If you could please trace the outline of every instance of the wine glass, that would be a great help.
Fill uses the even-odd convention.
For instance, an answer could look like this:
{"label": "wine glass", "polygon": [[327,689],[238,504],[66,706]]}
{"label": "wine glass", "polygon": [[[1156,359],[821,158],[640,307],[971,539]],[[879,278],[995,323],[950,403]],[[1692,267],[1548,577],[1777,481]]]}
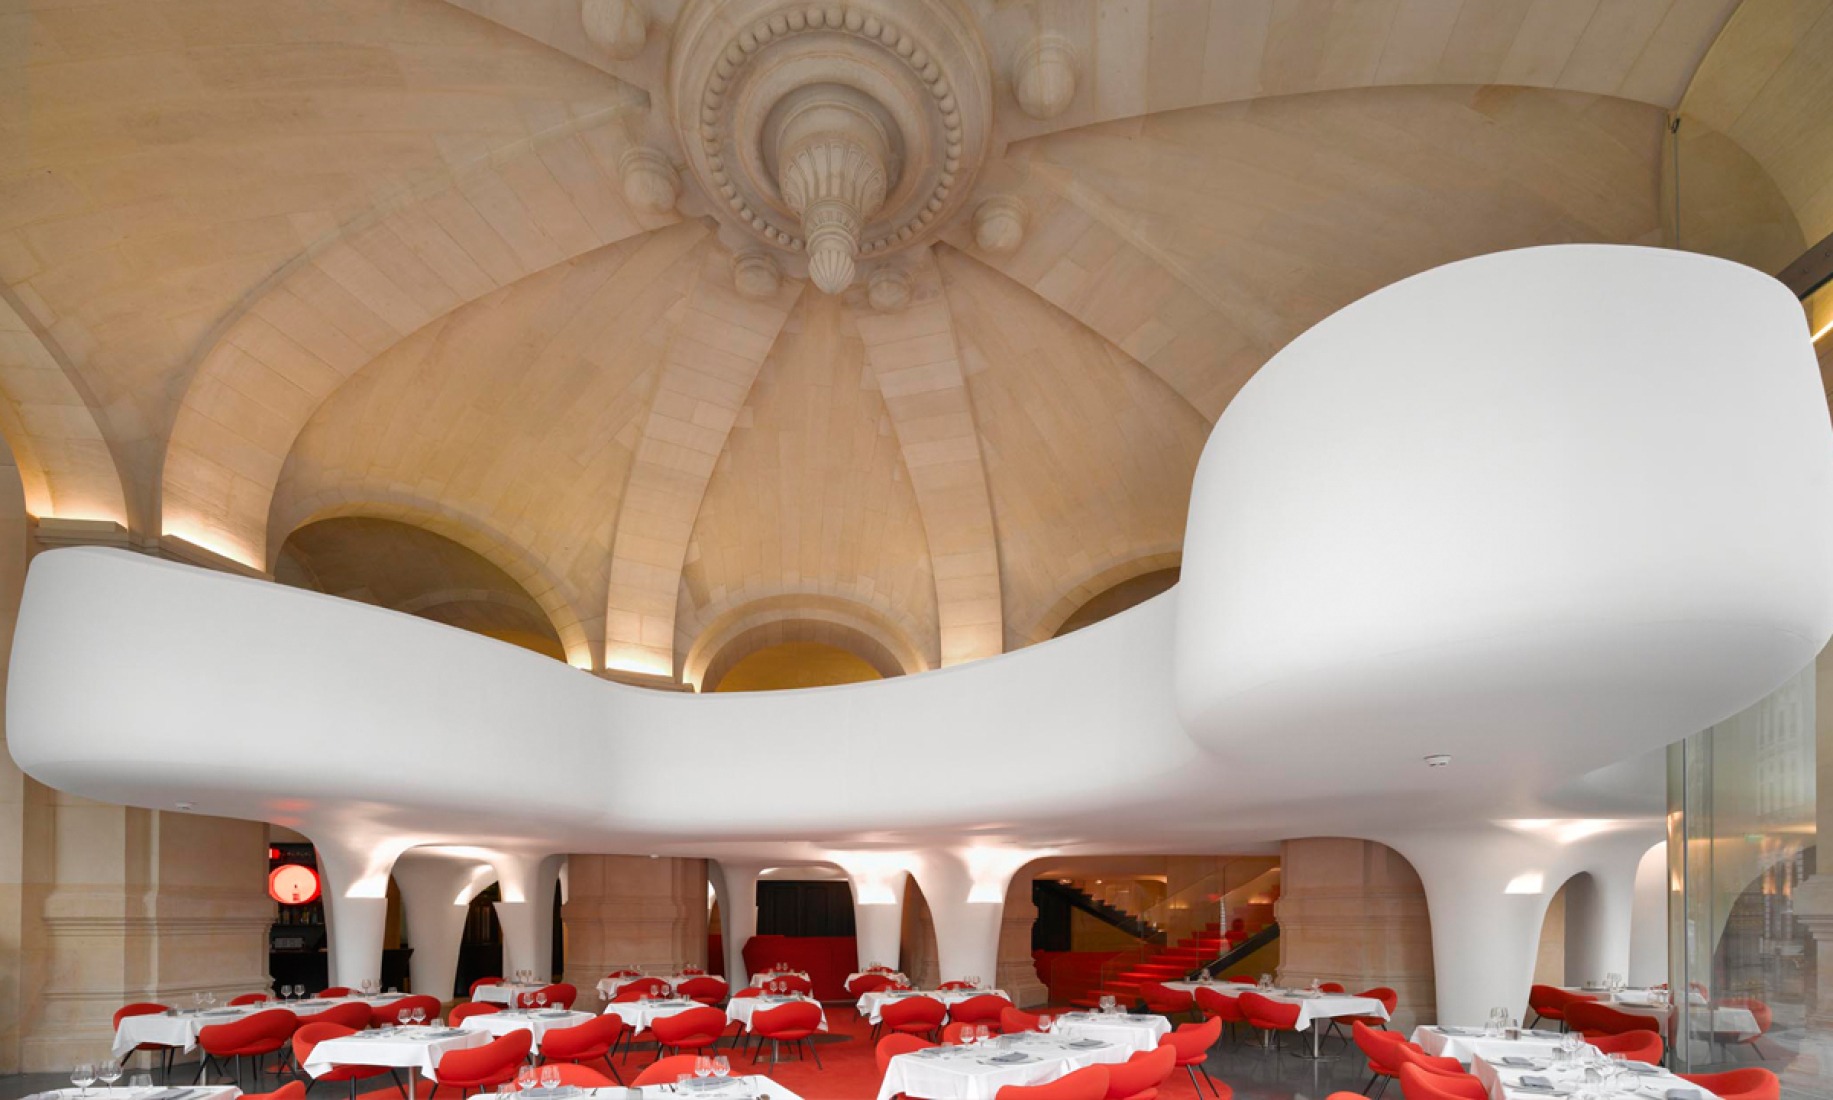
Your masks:
{"label": "wine glass", "polygon": [[534,999],[538,1008],[546,1008],[548,998],[544,990],[534,994]]}
{"label": "wine glass", "polygon": [[422,1007],[416,1007],[412,1010],[411,1017],[414,1024],[419,1025],[425,1023],[426,1019],[426,1010]]}
{"label": "wine glass", "polygon": [[693,1072],[695,1077],[703,1079],[711,1075],[712,1071],[711,1057],[704,1055],[698,1055],[695,1059]]}
{"label": "wine glass", "polygon": [[407,1008],[403,1008],[398,1011],[397,1015],[398,1023],[403,1027],[408,1025],[412,1018],[412,1011]]}
{"label": "wine glass", "polygon": [[516,1093],[516,1084],[512,1081],[508,1081],[497,1084],[496,1093],[497,1100],[513,1100]]}
{"label": "wine glass", "polygon": [[541,1067],[540,1078],[542,1086],[551,1091],[557,1089],[560,1083],[561,1074],[558,1064],[546,1064]]}
{"label": "wine glass", "polygon": [[134,1090],[149,1089],[153,1088],[153,1076],[149,1073],[136,1073],[129,1078],[128,1088]]}
{"label": "wine glass", "polygon": [[517,1086],[520,1091],[528,1091],[536,1088],[539,1082],[539,1072],[537,1068],[531,1065],[524,1064],[518,1068],[516,1080]]}
{"label": "wine glass", "polygon": [[112,1087],[117,1080],[122,1076],[123,1071],[118,1062],[111,1058],[99,1063],[96,1070],[96,1077],[107,1087]]}
{"label": "wine glass", "polygon": [[86,1088],[95,1081],[96,1075],[95,1066],[91,1063],[82,1063],[76,1065],[72,1070],[70,1078],[73,1084],[78,1086],[82,1095],[86,1095]]}
{"label": "wine glass", "polygon": [[728,1057],[724,1055],[717,1055],[712,1060],[712,1073],[714,1077],[722,1079],[730,1075],[731,1067]]}
{"label": "wine glass", "polygon": [[1048,1034],[1053,1030],[1055,1023],[1054,1018],[1047,1014],[1039,1015],[1037,1028],[1040,1033]]}

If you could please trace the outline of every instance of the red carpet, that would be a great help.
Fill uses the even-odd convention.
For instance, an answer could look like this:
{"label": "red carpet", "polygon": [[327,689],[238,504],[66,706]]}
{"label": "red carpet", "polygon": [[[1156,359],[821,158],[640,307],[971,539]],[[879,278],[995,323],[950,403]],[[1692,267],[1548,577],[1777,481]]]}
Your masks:
{"label": "red carpet", "polygon": [[[829,1006],[830,1033],[818,1044],[823,1068],[817,1069],[814,1062],[780,1061],[772,1078],[807,1100],[874,1100],[880,1079],[869,1040],[869,1025],[855,1019],[850,1007]],[[1198,1100],[1187,1074],[1179,1069],[1159,1092],[1163,1100]],[[632,1079],[654,1055],[648,1050],[639,1049],[618,1065],[626,1080]],[[312,1100],[340,1100],[347,1095],[343,1086],[324,1085],[312,1090]],[[394,1100],[405,1095],[392,1087],[362,1092],[363,1100]],[[732,1054],[734,1075],[753,1072],[749,1058]],[[765,1073],[769,1056],[766,1048],[754,1072]],[[457,1100],[456,1091],[448,1089],[441,1092],[437,1100]],[[430,1086],[423,1082],[419,1089],[420,1100],[424,1100]],[[1203,1100],[1211,1100],[1205,1091]]]}

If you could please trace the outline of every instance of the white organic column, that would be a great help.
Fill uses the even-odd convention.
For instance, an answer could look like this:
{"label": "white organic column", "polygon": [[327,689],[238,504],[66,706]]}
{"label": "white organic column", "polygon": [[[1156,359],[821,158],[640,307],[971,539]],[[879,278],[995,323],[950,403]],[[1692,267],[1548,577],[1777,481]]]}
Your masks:
{"label": "white organic column", "polygon": [[412,948],[410,971],[413,992],[446,1000],[454,996],[454,982],[470,899],[493,878],[493,869],[483,862],[416,848],[403,854],[395,865],[393,875],[400,892],[408,943]]}
{"label": "white organic column", "polygon": [[912,870],[930,910],[935,927],[941,979],[945,981],[975,976],[991,982],[997,975],[998,947],[1006,889],[1014,872],[1025,863],[1042,854],[1001,849],[981,848],[923,854],[914,861]]}
{"label": "white organic column", "polygon": [[327,925],[328,969],[331,984],[357,988],[369,980],[380,981],[389,874],[404,845],[391,844],[378,847],[337,837],[314,836],[314,844],[321,873]]}
{"label": "white organic column", "polygon": [[1631,914],[1630,951],[1627,973],[1628,983],[1633,986],[1647,987],[1668,981],[1668,884],[1667,845],[1663,841],[1649,849],[1638,863],[1635,879],[1635,895]]}
{"label": "white organic column", "polygon": [[566,858],[563,854],[502,853],[492,859],[497,874],[501,897],[495,906],[504,939],[504,970],[508,975],[520,970],[531,970],[544,982],[552,973],[554,898],[560,870]]}
{"label": "white organic column", "polygon": [[1381,840],[1409,858],[1425,889],[1432,937],[1437,1020],[1452,1023],[1481,1022],[1492,1007],[1505,1006],[1518,1017],[1525,1012],[1542,923],[1560,877],[1551,852],[1526,840],[1499,831],[1495,833],[1420,834]]}
{"label": "white organic column", "polygon": [[721,908],[721,934],[727,981],[734,990],[742,988],[749,979],[743,958],[743,948],[756,933],[757,922],[756,885],[758,877],[764,868],[762,864],[727,861],[718,861],[719,877],[714,880]]}
{"label": "white organic column", "polygon": [[834,859],[846,870],[853,899],[858,969],[862,971],[873,965],[901,966],[900,952],[905,895],[909,879],[908,858],[902,855],[888,856],[878,853],[844,853]]}

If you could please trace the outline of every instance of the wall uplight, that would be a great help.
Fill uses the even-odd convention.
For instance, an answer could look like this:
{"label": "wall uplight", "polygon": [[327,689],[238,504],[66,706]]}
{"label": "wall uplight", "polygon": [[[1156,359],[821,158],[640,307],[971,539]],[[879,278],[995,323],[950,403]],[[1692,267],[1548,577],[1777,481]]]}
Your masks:
{"label": "wall uplight", "polygon": [[1536,895],[1544,892],[1544,874],[1537,872],[1528,872],[1519,875],[1509,881],[1504,890],[1505,894],[1512,895]]}

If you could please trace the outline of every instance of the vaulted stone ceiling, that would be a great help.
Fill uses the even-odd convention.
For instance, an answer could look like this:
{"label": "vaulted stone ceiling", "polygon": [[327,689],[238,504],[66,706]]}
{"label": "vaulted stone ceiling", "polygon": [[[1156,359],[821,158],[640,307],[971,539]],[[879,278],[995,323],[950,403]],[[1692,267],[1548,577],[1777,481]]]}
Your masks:
{"label": "vaulted stone ceiling", "polygon": [[[1188,483],[1204,437],[1243,383],[1284,342],[1360,295],[1439,263],[1499,249],[1562,241],[1671,243],[1677,169],[1682,242],[1776,269],[1833,229],[1833,0],[1137,0],[834,0],[295,0],[27,3],[0,16],[0,429],[17,455],[32,513],[183,555],[197,547],[254,570],[399,607],[447,590],[497,593],[448,606],[447,619],[618,676],[694,683],[758,645],[808,641],[851,648],[879,668],[917,672],[1047,640],[1096,593],[1178,563]],[[857,165],[836,176],[795,174],[843,152]],[[808,98],[822,73],[854,90]]]}

